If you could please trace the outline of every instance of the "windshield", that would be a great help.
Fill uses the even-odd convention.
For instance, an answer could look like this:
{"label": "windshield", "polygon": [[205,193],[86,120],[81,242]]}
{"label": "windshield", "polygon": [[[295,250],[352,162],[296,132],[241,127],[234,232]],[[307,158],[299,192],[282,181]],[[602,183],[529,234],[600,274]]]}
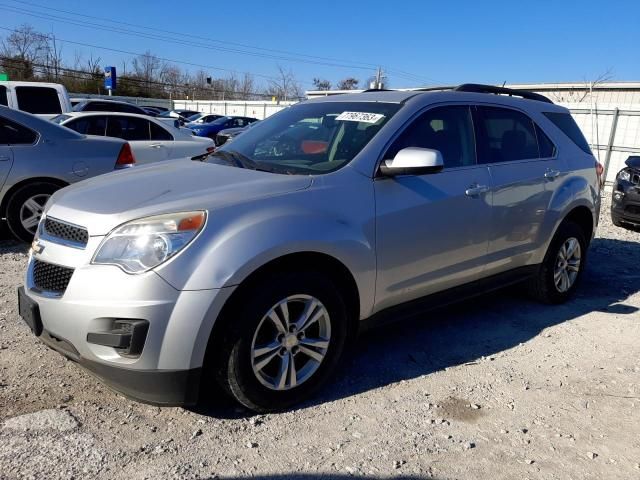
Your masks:
{"label": "windshield", "polygon": [[210,122],[207,122],[213,125],[224,125],[229,119],[230,121],[230,117],[220,117],[222,118],[218,118]]}
{"label": "windshield", "polygon": [[192,115],[186,118],[187,121],[192,122],[197,120],[204,116],[202,115],[204,114],[198,113],[193,115]]}
{"label": "windshield", "polygon": [[51,121],[57,124],[60,124],[71,117],[72,116],[61,114],[51,119]]}
{"label": "windshield", "polygon": [[275,173],[308,175],[332,172],[347,164],[361,151],[383,126],[400,108],[399,104],[368,102],[309,102],[292,106],[248,129],[231,143],[218,149],[207,161],[211,163],[221,163],[268,171]]}

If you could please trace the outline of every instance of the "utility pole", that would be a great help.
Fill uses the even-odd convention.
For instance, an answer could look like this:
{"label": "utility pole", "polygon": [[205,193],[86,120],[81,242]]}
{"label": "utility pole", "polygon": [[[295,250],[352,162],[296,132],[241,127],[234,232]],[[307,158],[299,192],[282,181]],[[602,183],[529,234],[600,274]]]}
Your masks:
{"label": "utility pole", "polygon": [[383,72],[381,67],[378,67],[375,78],[375,80],[371,83],[370,88],[375,89],[382,89],[384,88],[383,79],[386,78]]}

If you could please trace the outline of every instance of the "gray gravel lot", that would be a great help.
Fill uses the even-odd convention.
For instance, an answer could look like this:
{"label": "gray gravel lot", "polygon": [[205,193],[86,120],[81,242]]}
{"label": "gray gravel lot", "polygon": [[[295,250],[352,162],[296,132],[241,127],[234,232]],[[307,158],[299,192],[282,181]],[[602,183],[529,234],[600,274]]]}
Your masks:
{"label": "gray gravel lot", "polygon": [[598,232],[590,250],[589,267],[575,300],[555,308],[534,303],[514,289],[424,315],[421,319],[379,328],[360,337],[337,379],[311,402],[287,413],[253,416],[221,397],[210,406],[190,411],[178,408],[159,408],[133,402],[109,390],[80,368],[41,344],[18,318],[15,294],[26,264],[26,246],[0,240],[0,478],[89,478],[112,479],[242,477],[284,478],[317,477],[338,478],[356,476],[454,479],[640,479],[640,234],[611,226],[606,203]]}

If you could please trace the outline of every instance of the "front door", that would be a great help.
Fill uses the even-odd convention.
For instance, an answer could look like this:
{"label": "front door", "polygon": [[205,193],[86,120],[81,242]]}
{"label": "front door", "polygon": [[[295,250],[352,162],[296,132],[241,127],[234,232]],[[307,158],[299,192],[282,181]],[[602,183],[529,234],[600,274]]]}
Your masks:
{"label": "front door", "polygon": [[488,234],[491,217],[491,180],[487,167],[476,163],[474,132],[470,107],[453,105],[432,108],[421,115],[406,128],[385,155],[385,159],[393,158],[400,149],[412,146],[439,150],[443,155],[444,171],[434,174],[375,179],[377,273],[376,310],[469,282],[478,279],[483,268],[488,246]]}

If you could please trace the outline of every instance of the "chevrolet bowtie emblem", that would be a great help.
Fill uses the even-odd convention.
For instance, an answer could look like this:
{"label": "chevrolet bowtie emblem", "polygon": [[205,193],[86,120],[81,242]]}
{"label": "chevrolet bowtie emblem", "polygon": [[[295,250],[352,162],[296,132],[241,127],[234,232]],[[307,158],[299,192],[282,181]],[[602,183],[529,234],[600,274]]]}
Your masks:
{"label": "chevrolet bowtie emblem", "polygon": [[44,250],[44,246],[41,244],[36,240],[35,239],[32,243],[31,248],[34,253],[39,254]]}

